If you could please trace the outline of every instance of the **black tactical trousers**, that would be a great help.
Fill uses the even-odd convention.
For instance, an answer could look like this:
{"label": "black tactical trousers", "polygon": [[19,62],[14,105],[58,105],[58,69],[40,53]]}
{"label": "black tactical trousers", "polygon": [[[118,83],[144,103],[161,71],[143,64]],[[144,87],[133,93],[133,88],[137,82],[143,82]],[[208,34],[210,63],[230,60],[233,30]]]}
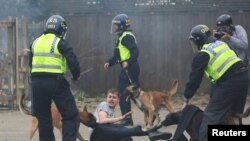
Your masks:
{"label": "black tactical trousers", "polygon": [[248,73],[247,71],[239,73],[238,73],[220,83],[213,86],[212,94],[209,102],[207,106],[204,111],[204,117],[201,124],[199,134],[199,141],[207,141],[208,125],[224,124],[226,113],[231,113],[242,114],[245,106],[247,95],[249,82]]}
{"label": "black tactical trousers", "polygon": [[76,141],[77,134],[79,126],[79,119],[78,110],[73,96],[70,90],[69,84],[63,76],[32,76],[32,89],[33,93],[32,100],[32,105],[33,115],[37,117],[39,124],[38,123],[39,133],[39,141],[56,141],[53,132],[53,128],[51,114],[51,104],[53,99],[59,111],[62,116],[63,128],[62,126],[63,141]]}
{"label": "black tactical trousers", "polygon": [[127,70],[128,73],[127,74],[125,69],[122,69],[119,76],[119,81],[118,88],[120,95],[120,106],[122,115],[126,114],[126,113],[131,111],[131,105],[130,101],[126,101],[127,94],[126,96],[124,93],[127,86],[131,85],[130,81],[129,80],[129,76],[131,80],[131,81],[139,86],[140,86],[139,79],[140,70],[139,65],[138,63],[135,63],[131,65]]}

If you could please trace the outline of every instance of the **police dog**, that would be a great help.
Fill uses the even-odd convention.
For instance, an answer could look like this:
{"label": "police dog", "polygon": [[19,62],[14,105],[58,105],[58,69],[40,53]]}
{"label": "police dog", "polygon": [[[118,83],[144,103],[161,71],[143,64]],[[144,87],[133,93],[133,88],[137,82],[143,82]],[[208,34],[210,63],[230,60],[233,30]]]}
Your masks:
{"label": "police dog", "polygon": [[127,101],[130,97],[133,100],[140,110],[144,112],[144,120],[146,124],[146,129],[150,129],[154,119],[154,116],[157,120],[156,124],[153,126],[157,126],[160,122],[161,120],[159,116],[159,111],[162,105],[163,105],[167,108],[169,112],[174,112],[174,110],[173,105],[171,100],[171,96],[176,93],[178,85],[178,81],[176,79],[173,83],[173,84],[169,91],[166,92],[166,93],[158,91],[144,91],[140,88],[134,85],[133,84],[126,87],[126,94],[128,94]]}
{"label": "police dog", "polygon": [[[51,109],[52,119],[53,123],[53,127],[56,127],[60,132],[62,135],[62,120],[61,122],[62,118],[61,115],[58,110],[55,106],[52,106]],[[24,99],[25,95],[23,94],[22,94],[20,99],[19,102],[19,110],[25,114],[27,115],[31,115],[31,111],[26,107],[24,105]],[[32,125],[31,127],[29,140],[32,141],[32,139],[34,135],[38,128],[38,119],[35,117],[33,117],[32,120]],[[87,116],[86,112],[86,108],[85,106],[83,111],[80,111],[79,109],[80,120],[84,120],[88,119]],[[88,141],[84,139],[78,131],[77,138],[81,141]]]}
{"label": "police dog", "polygon": [[[185,131],[189,134],[190,138],[189,141],[198,141],[198,136],[199,130],[203,116],[203,111],[198,107],[194,105],[187,105],[184,109],[173,113],[169,113],[162,122],[161,124],[164,126],[168,126],[178,124],[173,140],[178,141],[182,141],[186,140],[187,141],[187,139],[183,134],[184,130]],[[245,118],[249,116],[250,114],[250,107],[248,107],[242,115],[237,115],[228,114],[226,115],[225,124],[232,125],[241,124],[241,119],[239,118]],[[240,120],[238,121],[233,119],[237,118]]]}

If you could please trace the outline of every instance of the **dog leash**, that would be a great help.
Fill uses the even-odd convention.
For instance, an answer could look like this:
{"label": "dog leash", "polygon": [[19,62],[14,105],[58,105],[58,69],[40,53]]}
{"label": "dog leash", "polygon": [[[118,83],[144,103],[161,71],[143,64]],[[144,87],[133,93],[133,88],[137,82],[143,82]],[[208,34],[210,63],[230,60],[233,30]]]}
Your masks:
{"label": "dog leash", "polygon": [[[127,69],[125,68],[123,68],[129,80],[129,83],[132,84],[133,84],[132,80]],[[122,92],[122,95],[120,97],[127,94],[124,92],[126,91]],[[126,102],[129,98],[130,100],[130,96],[129,95],[126,99]]]}
{"label": "dog leash", "polygon": [[[129,96],[127,96],[126,100],[127,102],[129,98],[130,99],[138,106],[141,111],[143,111],[143,110],[138,104],[134,98],[131,98],[130,94]],[[134,84],[132,81],[132,80],[127,69],[126,68],[124,69],[127,76],[129,80],[130,84]],[[123,95],[125,94],[124,92]]]}
{"label": "dog leash", "polygon": [[127,69],[126,68],[124,69],[127,76],[129,80],[130,84],[133,84],[132,80]]}

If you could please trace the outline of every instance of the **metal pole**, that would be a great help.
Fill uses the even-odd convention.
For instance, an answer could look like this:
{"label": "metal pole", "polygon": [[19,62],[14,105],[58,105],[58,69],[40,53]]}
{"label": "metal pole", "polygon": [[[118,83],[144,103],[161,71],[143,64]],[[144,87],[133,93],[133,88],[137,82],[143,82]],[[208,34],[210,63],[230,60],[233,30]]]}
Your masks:
{"label": "metal pole", "polygon": [[[20,97],[19,92],[19,55],[18,57],[19,53],[19,41],[18,36],[19,32],[17,31],[19,31],[18,24],[18,19],[16,16],[15,21],[15,47],[14,45],[15,49],[15,71],[16,75],[14,76],[16,76],[15,80],[16,82],[16,86],[15,90],[17,91],[15,91],[16,97],[16,102],[17,100],[18,101]],[[17,102],[15,103],[15,107],[17,106]]]}

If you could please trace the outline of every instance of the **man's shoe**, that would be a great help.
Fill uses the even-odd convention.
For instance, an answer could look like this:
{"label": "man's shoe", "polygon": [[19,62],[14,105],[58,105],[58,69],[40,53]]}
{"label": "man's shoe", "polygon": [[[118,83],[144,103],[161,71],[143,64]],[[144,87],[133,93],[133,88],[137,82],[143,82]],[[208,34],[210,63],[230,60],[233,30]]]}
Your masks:
{"label": "man's shoe", "polygon": [[161,132],[157,131],[155,132],[151,132],[148,134],[150,141],[163,140],[167,140],[171,138],[172,136],[172,134],[167,132]]}
{"label": "man's shoe", "polygon": [[124,126],[133,126],[133,120],[130,118],[126,118],[128,119],[124,119],[120,121],[120,124]]}
{"label": "man's shoe", "polygon": [[148,132],[154,132],[161,128],[163,126],[161,125],[157,126],[154,126],[151,128],[146,131]]}

